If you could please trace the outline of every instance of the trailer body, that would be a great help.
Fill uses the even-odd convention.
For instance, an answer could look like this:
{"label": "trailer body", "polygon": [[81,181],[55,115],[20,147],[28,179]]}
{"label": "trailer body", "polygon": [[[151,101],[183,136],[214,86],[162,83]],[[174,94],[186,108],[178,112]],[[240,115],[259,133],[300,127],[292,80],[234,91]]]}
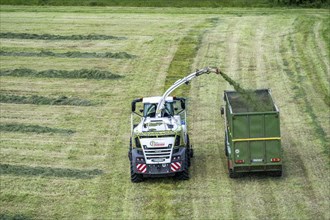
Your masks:
{"label": "trailer body", "polygon": [[235,91],[225,91],[224,96],[225,106],[222,110],[225,120],[225,152],[227,157],[228,163],[229,176],[233,178],[237,177],[239,173],[250,172],[262,172],[269,171],[276,176],[282,176],[282,153],[281,144],[280,121],[280,113],[278,108],[274,103],[269,89],[260,89],[249,93],[248,98],[242,94]]}

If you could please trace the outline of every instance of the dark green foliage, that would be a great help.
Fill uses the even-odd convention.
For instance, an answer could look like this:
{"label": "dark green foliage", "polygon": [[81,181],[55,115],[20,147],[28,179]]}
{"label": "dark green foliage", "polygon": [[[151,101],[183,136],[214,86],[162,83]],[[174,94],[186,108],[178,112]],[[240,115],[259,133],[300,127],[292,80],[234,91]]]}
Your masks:
{"label": "dark green foliage", "polygon": [[104,58],[125,59],[130,59],[136,57],[133,55],[129,54],[125,52],[118,52],[114,53],[110,52],[103,53],[87,52],[82,52],[76,51],[61,53],[56,53],[51,51],[31,52],[25,52],[19,51],[21,52],[5,51],[0,51],[0,56],[17,56],[38,57],[49,57],[70,58]]}
{"label": "dark green foliage", "polygon": [[5,70],[0,70],[0,76],[5,76],[26,77],[30,77],[51,78],[71,78],[98,79],[118,79],[122,77],[124,77],[120,75],[114,74],[108,71],[103,71],[95,69],[85,69],[68,71],[66,70],[52,70],[54,69],[39,71],[30,69],[22,68],[21,69]]}
{"label": "dark green foliage", "polygon": [[65,168],[42,167],[38,166],[39,167],[34,167],[22,165],[0,164],[0,175],[6,175],[27,176],[31,176],[52,177],[66,178],[83,179],[91,179],[103,174],[103,171],[98,169],[88,170],[71,169]]}
{"label": "dark green foliage", "polygon": [[36,95],[30,96],[24,96],[5,94],[0,94],[0,102],[3,103],[27,104],[46,105],[64,105],[85,106],[90,106],[95,104],[88,100],[78,98],[74,97],[59,96],[58,98],[52,98],[41,96]]}
{"label": "dark green foliage", "polygon": [[3,132],[12,132],[31,133],[55,133],[68,134],[72,134],[76,131],[74,131],[70,129],[66,129],[52,128],[44,126],[36,125],[31,125],[16,123],[4,123],[0,124],[0,131]]}
{"label": "dark green foliage", "polygon": [[0,220],[30,220],[33,219],[22,214],[8,215],[10,214],[0,214]]}
{"label": "dark green foliage", "polygon": [[293,5],[295,6],[322,7],[329,6],[329,0],[220,0],[155,0],[31,0],[27,1],[21,0],[1,0],[0,4],[7,5],[40,5],[73,6],[117,6],[140,7],[264,7]]}
{"label": "dark green foliage", "polygon": [[44,34],[39,34],[21,33],[17,33],[7,32],[1,33],[0,31],[0,38],[15,39],[27,39],[46,40],[108,40],[112,39],[116,40],[120,40],[127,39],[124,37],[119,37],[107,35],[96,35],[92,34],[88,35],[70,35],[66,36],[64,35]]}
{"label": "dark green foliage", "polygon": [[280,4],[292,6],[312,7],[321,8],[319,7],[329,6],[330,2],[329,0],[273,0],[273,2],[277,2],[275,3]]}

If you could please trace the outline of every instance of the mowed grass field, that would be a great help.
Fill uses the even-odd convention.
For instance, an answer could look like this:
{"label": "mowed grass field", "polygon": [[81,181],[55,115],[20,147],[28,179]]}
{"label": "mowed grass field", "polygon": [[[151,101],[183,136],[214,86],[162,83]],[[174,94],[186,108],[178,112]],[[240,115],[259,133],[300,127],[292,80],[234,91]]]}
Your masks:
{"label": "mowed grass field", "polygon": [[[145,8],[33,7],[1,6],[0,13],[0,88],[1,131],[0,152],[0,219],[326,219],[330,219],[329,158],[329,140],[330,136],[329,113],[329,79],[330,75],[329,38],[330,15],[328,10],[249,9]],[[206,66],[216,66],[235,80],[245,89],[270,88],[281,113],[281,125],[284,167],[284,174],[281,178],[252,174],[236,179],[229,179],[224,151],[224,122],[220,115],[223,91],[233,88],[219,76],[213,74],[201,76],[180,92],[188,96],[190,138],[195,150],[189,181],[177,181],[171,178],[150,179],[136,185],[130,182],[130,168],[127,155],[130,133],[130,101],[137,97],[160,95],[176,78]],[[131,56],[116,56],[124,53]]]}

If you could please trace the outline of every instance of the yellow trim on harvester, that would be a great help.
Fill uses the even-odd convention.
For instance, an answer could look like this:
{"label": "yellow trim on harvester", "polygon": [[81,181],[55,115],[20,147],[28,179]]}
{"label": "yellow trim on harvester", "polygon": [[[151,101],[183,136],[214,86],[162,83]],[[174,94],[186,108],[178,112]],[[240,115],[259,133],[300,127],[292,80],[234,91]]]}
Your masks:
{"label": "yellow trim on harvester", "polygon": [[235,142],[248,141],[256,141],[271,140],[281,140],[281,137],[269,137],[267,138],[254,138],[238,139],[234,139],[231,141]]}

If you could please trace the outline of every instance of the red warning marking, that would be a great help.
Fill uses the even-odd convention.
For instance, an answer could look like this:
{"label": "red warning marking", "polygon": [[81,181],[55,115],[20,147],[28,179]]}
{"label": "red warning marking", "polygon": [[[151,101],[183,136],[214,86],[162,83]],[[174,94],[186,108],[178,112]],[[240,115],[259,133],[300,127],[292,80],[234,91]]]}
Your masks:
{"label": "red warning marking", "polygon": [[145,173],[147,169],[147,168],[146,164],[137,164],[136,167],[139,173],[140,172],[141,173]]}
{"label": "red warning marking", "polygon": [[181,163],[179,162],[173,162],[175,163],[171,163],[171,171],[174,171],[172,172],[178,171],[181,167]]}

